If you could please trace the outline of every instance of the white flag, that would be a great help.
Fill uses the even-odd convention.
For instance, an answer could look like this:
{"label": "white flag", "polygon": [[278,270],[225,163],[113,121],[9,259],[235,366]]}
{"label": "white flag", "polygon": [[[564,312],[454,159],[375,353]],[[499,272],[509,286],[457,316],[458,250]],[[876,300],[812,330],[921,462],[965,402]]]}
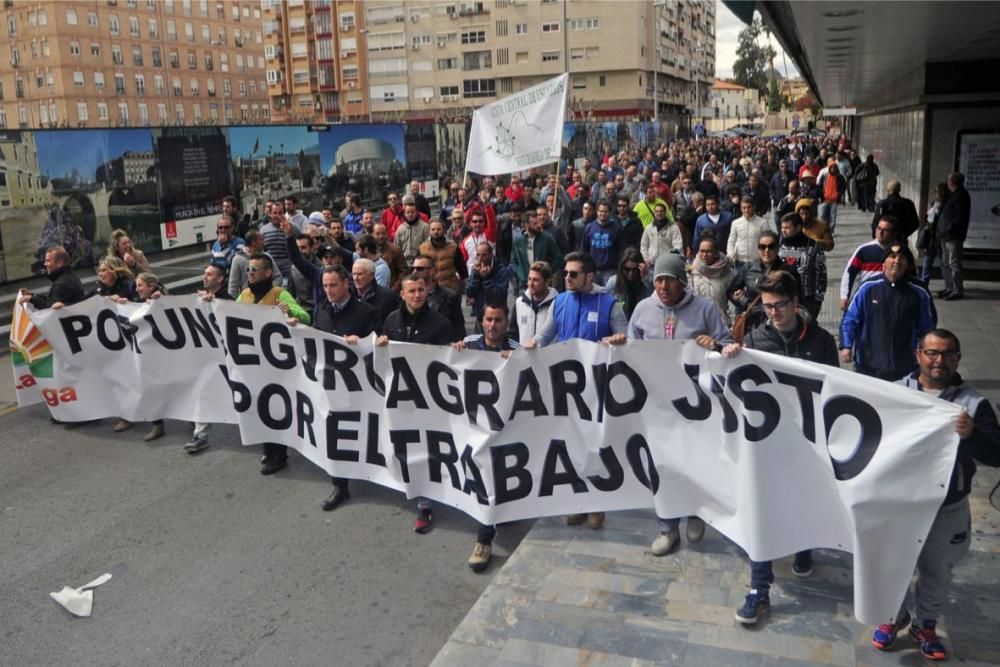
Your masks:
{"label": "white flag", "polygon": [[506,174],[558,161],[560,156],[562,133],[565,113],[568,73],[554,78],[482,107],[474,112],[465,170],[480,174]]}

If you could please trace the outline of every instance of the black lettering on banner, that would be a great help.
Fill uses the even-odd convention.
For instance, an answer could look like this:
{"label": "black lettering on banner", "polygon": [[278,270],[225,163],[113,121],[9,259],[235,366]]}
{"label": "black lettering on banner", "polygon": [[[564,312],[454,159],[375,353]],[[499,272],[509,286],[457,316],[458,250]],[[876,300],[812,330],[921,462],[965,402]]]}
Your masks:
{"label": "black lettering on banner", "polygon": [[[294,348],[291,344],[279,343],[275,349],[273,340],[276,335],[285,340],[291,340],[291,335],[287,325],[283,323],[267,322],[261,328],[260,337],[262,353],[269,364],[278,369],[289,370],[295,367],[295,353]],[[280,356],[275,354],[276,349]]]}
{"label": "black lettering on banner", "polygon": [[692,404],[688,398],[676,399],[671,402],[674,407],[688,421],[703,421],[708,419],[712,413],[711,401],[698,382],[700,372],[698,364],[684,364],[684,369],[694,388],[697,404]]}
{"label": "black lettering on banner", "polygon": [[[126,348],[126,342],[124,334],[121,330],[116,313],[110,310],[101,310],[98,314],[96,320],[96,330],[97,338],[106,349],[116,351]],[[113,340],[110,336],[107,327],[108,322],[113,323],[113,330],[116,336]]]}
{"label": "black lettering on banner", "polygon": [[386,460],[379,450],[379,417],[378,413],[368,413],[367,428],[366,456],[364,462],[386,468],[387,466]]}
{"label": "black lettering on banner", "polygon": [[612,447],[608,446],[600,449],[599,452],[600,458],[609,474],[605,477],[594,475],[587,478],[598,491],[609,492],[614,491],[621,487],[624,481],[624,471]]}
{"label": "black lettering on banner", "polygon": [[780,421],[781,412],[779,403],[775,398],[766,392],[749,390],[745,390],[742,385],[747,380],[753,381],[757,385],[770,384],[771,380],[763,369],[753,364],[749,364],[733,369],[728,376],[728,383],[731,391],[743,404],[745,410],[757,412],[763,416],[762,423],[758,426],[752,426],[744,413],[743,422],[745,439],[750,442],[757,442],[766,438],[776,429]]}
{"label": "black lettering on banner", "polygon": [[120,315],[116,316],[122,335],[130,346],[132,350],[138,354],[141,354],[137,340],[138,327],[130,321],[128,317]]}
{"label": "black lettering on banner", "polygon": [[82,351],[82,347],[80,340],[90,335],[93,329],[93,325],[89,317],[82,315],[72,315],[58,319],[67,342],[72,353],[76,354]]}
{"label": "black lettering on banner", "polygon": [[173,334],[172,338],[168,338],[164,331],[162,330],[156,317],[152,313],[148,313],[142,317],[150,326],[152,338],[162,347],[169,350],[173,350],[182,349],[186,344],[186,335],[177,314],[176,309],[172,308],[165,308],[162,312],[163,316],[169,324]]}
{"label": "black lettering on banner", "polygon": [[[296,414],[297,434],[300,439],[308,440],[309,444],[316,447],[316,440],[313,425],[315,413],[311,400],[307,395],[300,391],[296,391]],[[308,431],[308,437],[305,436]]]}
{"label": "black lettering on banner", "polygon": [[200,310],[194,310],[187,308],[182,308],[181,313],[189,331],[192,343],[197,348],[202,347],[202,338],[204,338],[206,345],[212,348],[217,348],[218,344],[213,331],[212,325]]}
{"label": "black lettering on banner", "polygon": [[233,395],[233,405],[235,410],[239,413],[243,413],[250,409],[252,402],[252,398],[249,390],[246,385],[231,378],[229,374],[226,364],[220,364],[219,368],[231,390]]}
{"label": "black lettering on banner", "polygon": [[738,429],[739,423],[735,411],[726,398],[724,392],[726,380],[723,376],[717,375],[710,375],[711,391],[719,402],[723,415],[723,429],[724,433],[735,433]]}
{"label": "black lettering on banner", "polygon": [[328,391],[337,389],[336,375],[339,375],[343,381],[343,387],[349,392],[357,392],[362,390],[361,384],[353,369],[359,361],[359,356],[350,346],[331,339],[324,339],[323,343],[325,360],[323,386]]}
{"label": "black lettering on banner", "polygon": [[[493,472],[495,498],[495,506],[525,498],[532,492],[532,477],[526,468],[529,458],[529,451],[526,445],[520,442],[516,442],[490,447],[490,453]],[[517,483],[512,487],[507,485],[512,481]],[[507,462],[512,458],[512,463]]]}
{"label": "black lettering on banner", "polygon": [[489,503],[483,478],[480,470],[473,457],[473,450],[471,446],[467,444],[462,454],[461,459],[464,475],[464,482],[462,491],[467,495],[471,494],[475,494],[478,503],[482,505],[488,505]]}
{"label": "black lettering on banner", "polygon": [[519,374],[514,396],[514,401],[508,421],[513,421],[515,416],[520,412],[527,412],[536,417],[549,415],[541,396],[540,385],[533,371],[530,367],[522,370]]}
{"label": "black lettering on banner", "polygon": [[[287,430],[292,425],[293,413],[291,398],[286,390],[282,385],[275,383],[269,383],[262,387],[257,398],[257,414],[263,424],[268,428],[274,430]],[[272,413],[271,402],[272,397],[278,397],[282,412],[277,416]]]}
{"label": "black lettering on banner", "polygon": [[[495,406],[500,400],[500,387],[495,374],[490,370],[465,369],[464,373],[465,407],[469,423],[476,425],[480,406],[485,413],[491,430],[500,432],[504,425],[501,417]],[[486,392],[481,391],[482,386],[488,387]]]}
{"label": "black lettering on banner", "polygon": [[828,448],[830,434],[837,419],[844,416],[849,416],[857,420],[861,431],[856,445],[850,456],[842,460],[835,459],[831,454],[831,460],[836,478],[843,481],[850,480],[862,472],[870,462],[880,445],[882,434],[882,424],[878,412],[868,403],[853,396],[840,395],[832,398],[824,404],[823,415]]}
{"label": "black lettering on banner", "polygon": [[821,393],[824,384],[822,379],[814,379],[774,370],[775,379],[780,383],[793,387],[796,391],[801,410],[803,435],[812,443],[816,442],[815,430],[816,424],[813,396]]}
{"label": "black lettering on banner", "polygon": [[[635,476],[642,485],[651,490],[654,494],[658,492],[659,477],[647,442],[642,434],[632,434],[626,444],[626,457]],[[644,458],[649,467],[644,467]]]}
{"label": "black lettering on banner", "polygon": [[210,312],[208,315],[208,319],[211,326],[217,336],[221,339],[222,335],[222,331],[218,323],[218,318],[214,312]]}
{"label": "black lettering on banner", "polygon": [[361,419],[360,411],[337,412],[329,411],[326,420],[327,442],[327,458],[336,461],[358,462],[360,458],[359,451],[341,448],[341,440],[358,441],[358,430],[342,428],[341,423],[359,423]]}
{"label": "black lettering on banner", "polygon": [[[619,417],[639,413],[644,405],[648,397],[648,392],[638,373],[622,360],[609,364],[596,364],[592,366],[593,375],[597,391],[597,421],[602,423],[605,410],[610,417]],[[613,380],[619,376],[625,377],[631,388],[631,397],[622,403],[613,393],[611,387]]]}
{"label": "black lettering on banner", "polygon": [[[431,398],[439,408],[451,414],[461,415],[464,411],[461,394],[457,386],[452,383],[457,383],[459,379],[457,372],[442,362],[433,361],[428,364],[427,371],[427,378],[429,391]],[[446,399],[441,390],[440,375],[445,375],[452,381],[444,386],[445,391],[450,399]]]}
{"label": "black lettering on banner", "polygon": [[[429,476],[430,481],[438,483],[442,482],[441,466],[447,467],[452,487],[458,490],[463,490],[456,464],[460,459],[452,435],[448,432],[432,430],[428,430],[425,435],[427,444]],[[448,451],[442,452],[442,444]]]}
{"label": "black lettering on banner", "polygon": [[420,430],[412,429],[405,430],[390,430],[390,437],[393,447],[395,458],[399,461],[401,474],[404,482],[409,483],[410,479],[407,458],[409,445],[419,442],[420,438]]}
{"label": "black lettering on banner", "polygon": [[317,358],[317,339],[313,337],[305,337],[303,340],[304,352],[301,361],[302,368],[307,379],[312,382],[317,382],[316,372]]}
{"label": "black lettering on banner", "polygon": [[415,377],[406,359],[402,357],[391,357],[392,378],[386,405],[388,409],[397,408],[400,402],[412,402],[415,408],[427,410],[428,405],[420,390]]}
{"label": "black lettering on banner", "polygon": [[379,396],[385,397],[385,387],[384,382],[374,368],[374,350],[364,356],[364,362],[366,374],[366,378],[369,385]]}
{"label": "black lettering on banner", "polygon": [[[576,360],[570,359],[553,364],[549,369],[553,395],[554,416],[568,416],[568,396],[573,398],[580,418],[586,421],[592,421],[592,415],[582,395],[586,387],[586,377],[583,364]],[[567,377],[571,374],[575,376],[572,380]]]}
{"label": "black lettering on banner", "polygon": [[[558,485],[569,484],[574,493],[586,493],[588,489],[584,481],[580,478],[573,465],[568,453],[565,441],[561,439],[552,439],[546,452],[538,493],[539,497],[552,496],[553,488]],[[562,467],[561,471],[556,468]]]}
{"label": "black lettering on banner", "polygon": [[225,341],[230,356],[236,365],[260,365],[260,359],[257,355],[241,350],[242,345],[252,350],[255,344],[252,336],[242,334],[244,330],[253,332],[253,321],[233,316],[227,316],[225,320],[226,332]]}

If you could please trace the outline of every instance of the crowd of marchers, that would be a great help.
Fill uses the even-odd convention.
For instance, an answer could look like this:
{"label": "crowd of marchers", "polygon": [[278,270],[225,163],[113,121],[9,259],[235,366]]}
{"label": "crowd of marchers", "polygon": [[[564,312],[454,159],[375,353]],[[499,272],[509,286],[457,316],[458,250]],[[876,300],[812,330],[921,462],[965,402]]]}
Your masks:
{"label": "crowd of marchers", "polygon": [[[947,657],[935,627],[949,592],[953,566],[967,552],[971,539],[968,495],[977,463],[1000,466],[1000,430],[991,404],[959,376],[960,341],[940,324],[929,284],[934,260],[940,260],[944,284],[937,298],[963,299],[962,246],[969,226],[970,200],[960,173],[951,173],[935,192],[931,208],[921,217],[896,181],[887,182],[879,199],[879,169],[871,155],[862,161],[845,137],[800,137],[680,140],[644,149],[583,156],[547,173],[446,180],[439,202],[429,202],[415,181],[403,192],[391,192],[381,207],[364,206],[358,194],[347,192],[342,203],[306,215],[292,196],[266,202],[260,221],[239,214],[235,197],[224,198],[200,297],[279,308],[292,326],[309,326],[342,337],[350,344],[375,333],[378,346],[394,340],[518,355],[575,337],[613,346],[636,340],[687,340],[731,358],[745,347],[834,366],[852,363],[856,372],[901,384],[963,406],[954,428],[960,440],[950,486],[920,554],[916,587],[895,618],[873,631],[873,645],[887,651],[906,627],[927,659]],[[35,308],[59,308],[96,294],[119,301],[146,301],[167,292],[123,230],[115,230],[90,294],[69,268],[65,249],[49,248],[44,263],[53,285],[47,294],[24,294]],[[872,240],[853,250],[840,281],[840,336],[825,331],[817,322],[828,287],[826,255],[835,245],[839,207],[851,205],[872,214]],[[771,562],[750,562],[750,590],[735,619],[753,625],[770,610]],[[658,517],[651,555],[665,557],[681,546],[680,522],[685,519],[687,542],[699,542],[706,531],[702,519],[695,517]],[[477,572],[487,568],[497,527],[482,525],[467,564]],[[265,443],[259,472],[270,476],[288,465],[286,446]],[[352,497],[347,478],[335,478],[322,508],[330,512]],[[185,450],[193,456],[208,448],[211,424],[197,422]],[[434,525],[431,501],[420,498],[413,529],[424,534]],[[813,553],[804,551],[794,555],[793,574],[806,578],[813,572]],[[602,528],[604,513],[567,516],[567,524]],[[165,424],[157,420],[145,439],[162,438]],[[913,235],[924,262],[919,267],[910,245]],[[119,418],[112,430],[125,431],[131,423]]]}

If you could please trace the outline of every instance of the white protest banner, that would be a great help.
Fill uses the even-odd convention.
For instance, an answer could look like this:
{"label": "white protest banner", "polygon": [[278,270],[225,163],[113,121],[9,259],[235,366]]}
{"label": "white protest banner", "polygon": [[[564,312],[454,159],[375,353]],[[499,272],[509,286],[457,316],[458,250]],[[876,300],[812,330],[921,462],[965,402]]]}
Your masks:
{"label": "white protest banner", "polygon": [[908,389],[838,369],[748,350],[730,361],[687,342],[647,341],[612,347],[577,341],[510,355],[394,343],[379,349],[371,339],[353,345],[305,326],[289,326],[276,308],[165,297],[151,304],[122,306],[97,298],[57,311],[36,312],[32,317],[55,351],[51,411],[59,419],[174,417],[238,423],[244,443],[277,442],[291,446],[330,474],[362,479],[455,506],[485,524],[567,513],[652,507],[663,517],[698,515],[761,561],[808,548],[833,548],[855,554],[855,614],[864,622],[885,622],[897,612],[925,536],[945,495],[955,455],[957,406]]}
{"label": "white protest banner", "polygon": [[466,171],[482,174],[507,174],[558,161],[560,156],[569,74],[563,74],[479,108],[474,112],[466,161]]}

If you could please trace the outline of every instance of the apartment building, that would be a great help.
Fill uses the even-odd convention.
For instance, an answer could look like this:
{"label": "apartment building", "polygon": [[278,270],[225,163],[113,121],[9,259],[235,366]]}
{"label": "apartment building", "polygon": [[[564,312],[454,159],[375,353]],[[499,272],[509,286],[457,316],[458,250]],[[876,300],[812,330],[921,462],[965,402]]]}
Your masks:
{"label": "apartment building", "polygon": [[459,2],[425,0],[264,0],[267,77],[273,120],[317,122],[370,118],[389,121],[464,118],[476,107],[568,70],[571,76],[571,108],[575,117],[635,119],[657,117],[678,119],[705,114],[714,76],[715,2],[680,0],[611,2],[596,0],[490,0]]}
{"label": "apartment building", "polygon": [[1,12],[7,25],[0,29],[0,128],[81,127],[111,127],[251,123],[269,122],[269,104],[266,83],[260,0],[62,0],[58,2],[3,0]]}

